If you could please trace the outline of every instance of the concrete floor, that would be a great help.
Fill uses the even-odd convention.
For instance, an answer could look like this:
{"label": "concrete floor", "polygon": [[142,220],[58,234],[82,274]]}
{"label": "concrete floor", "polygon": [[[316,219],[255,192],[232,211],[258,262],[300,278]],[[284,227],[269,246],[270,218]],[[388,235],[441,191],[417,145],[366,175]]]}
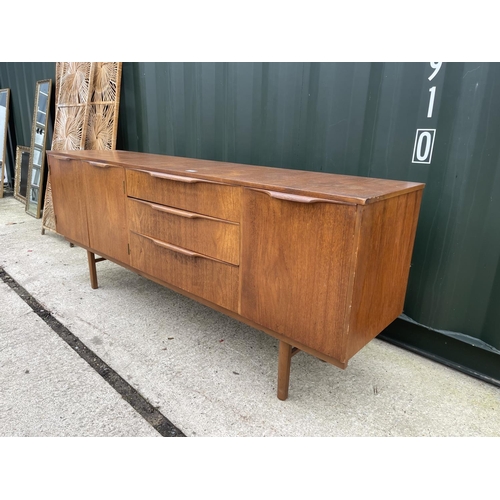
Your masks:
{"label": "concrete floor", "polygon": [[[278,344],[275,339],[106,261],[98,264],[99,290],[90,289],[86,251],[72,247],[60,236],[49,232],[41,236],[41,221],[25,214],[24,205],[12,197],[0,198],[0,265],[64,325],[118,373],[187,436],[492,436],[500,436],[500,389],[376,339],[359,352],[350,362],[347,370],[341,370],[304,353],[293,357],[289,399],[283,403],[276,398],[277,358]],[[0,436],[160,436],[145,420],[50,328],[4,283],[0,281]]]}

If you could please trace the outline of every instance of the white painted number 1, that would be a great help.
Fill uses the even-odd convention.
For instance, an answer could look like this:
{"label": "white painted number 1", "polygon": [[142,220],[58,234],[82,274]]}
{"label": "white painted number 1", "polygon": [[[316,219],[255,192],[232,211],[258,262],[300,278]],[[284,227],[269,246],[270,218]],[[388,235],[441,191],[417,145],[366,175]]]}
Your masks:
{"label": "white painted number 1", "polygon": [[434,86],[429,89],[430,95],[429,103],[428,107],[427,118],[431,118],[432,116],[434,104],[435,94],[436,90],[436,86]]}

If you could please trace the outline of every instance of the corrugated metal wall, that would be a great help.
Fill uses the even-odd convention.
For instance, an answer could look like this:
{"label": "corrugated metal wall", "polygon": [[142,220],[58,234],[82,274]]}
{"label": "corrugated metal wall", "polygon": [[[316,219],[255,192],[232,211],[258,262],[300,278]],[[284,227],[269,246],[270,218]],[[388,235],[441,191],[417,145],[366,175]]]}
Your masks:
{"label": "corrugated metal wall", "polygon": [[[500,350],[500,167],[500,63],[444,63],[440,66],[423,63],[124,63],[118,139],[119,149],[309,170],[426,182],[405,308],[408,317],[430,329],[470,342]],[[31,72],[28,64],[0,63],[0,86],[12,87],[13,111],[17,136],[29,140],[29,126],[22,122],[31,116],[35,80],[24,82],[36,74],[36,80],[52,76],[39,70]],[[415,152],[417,128],[427,134]],[[426,149],[428,137],[434,137],[433,148]]]}

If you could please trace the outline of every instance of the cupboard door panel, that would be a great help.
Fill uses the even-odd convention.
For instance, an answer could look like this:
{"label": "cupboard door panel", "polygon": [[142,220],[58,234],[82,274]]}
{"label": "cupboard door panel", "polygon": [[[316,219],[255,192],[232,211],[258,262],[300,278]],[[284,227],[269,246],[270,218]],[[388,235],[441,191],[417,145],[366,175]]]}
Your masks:
{"label": "cupboard door panel", "polygon": [[97,253],[101,252],[106,255],[128,264],[129,260],[128,249],[128,233],[126,211],[125,176],[123,167],[110,166],[104,163],[92,162],[83,162],[87,200],[88,226],[90,246]]}
{"label": "cupboard door panel", "polygon": [[240,218],[240,188],[189,177],[136,170],[127,170],[127,192],[128,196],[194,212],[230,221],[239,222]]}
{"label": "cupboard door panel", "polygon": [[356,223],[356,207],[351,205],[334,204],[311,198],[296,196],[286,197],[282,194],[243,189],[242,200],[241,315],[261,325],[344,362],[347,327],[347,316],[355,253],[354,244]]}
{"label": "cupboard door panel", "polygon": [[238,290],[239,274],[238,267],[207,258],[189,250],[162,242],[158,240],[131,232],[130,234],[131,266],[174,286],[191,293],[232,311],[236,311],[238,306]]}
{"label": "cupboard door panel", "polygon": [[127,198],[127,209],[129,220],[129,226],[132,231],[164,241],[235,265],[239,265],[239,224],[229,222],[202,215],[148,202]]}
{"label": "cupboard door panel", "polygon": [[56,224],[56,231],[60,234],[75,242],[89,247],[88,225],[86,206],[86,197],[82,162],[78,160],[74,160],[61,156],[50,155],[48,158],[50,169],[53,202]]}

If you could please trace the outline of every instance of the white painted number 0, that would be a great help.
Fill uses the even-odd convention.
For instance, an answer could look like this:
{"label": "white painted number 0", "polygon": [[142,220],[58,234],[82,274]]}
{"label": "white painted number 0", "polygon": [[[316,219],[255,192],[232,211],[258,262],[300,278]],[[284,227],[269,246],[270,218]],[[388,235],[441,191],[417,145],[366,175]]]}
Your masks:
{"label": "white painted number 0", "polygon": [[[416,150],[416,156],[419,161],[426,161],[430,152],[431,144],[431,136],[430,132],[425,132],[421,133],[418,139]],[[423,154],[422,153],[422,145],[424,138],[426,139],[425,146],[425,150]]]}

